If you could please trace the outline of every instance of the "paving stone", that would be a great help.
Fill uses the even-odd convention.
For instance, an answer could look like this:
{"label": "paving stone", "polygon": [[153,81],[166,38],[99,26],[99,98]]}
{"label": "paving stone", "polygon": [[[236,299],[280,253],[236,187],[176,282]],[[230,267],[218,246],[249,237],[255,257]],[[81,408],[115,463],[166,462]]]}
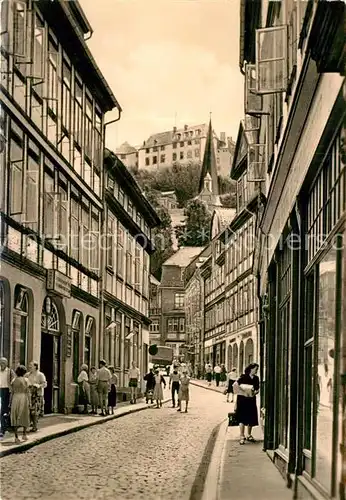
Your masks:
{"label": "paving stone", "polygon": [[9,455],[1,459],[2,484],[1,493],[2,500],[47,500],[105,500],[117,498],[117,500],[188,500],[207,443],[213,429],[226,417],[230,407],[219,394],[192,385],[190,389],[191,397],[189,413],[179,413],[168,404],[161,409],[150,409],[96,426],[44,443],[21,454]]}

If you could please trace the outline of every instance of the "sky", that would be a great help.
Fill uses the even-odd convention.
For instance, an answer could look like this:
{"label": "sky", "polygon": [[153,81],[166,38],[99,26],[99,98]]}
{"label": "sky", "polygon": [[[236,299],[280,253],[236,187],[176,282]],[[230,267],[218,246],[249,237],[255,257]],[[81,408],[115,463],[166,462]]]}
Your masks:
{"label": "sky", "polygon": [[[140,145],[152,134],[178,127],[207,123],[211,112],[213,127],[217,134],[223,131],[235,140],[238,132],[239,122],[243,117],[243,79],[239,67],[239,0],[79,0],[86,14],[94,32],[88,44],[95,59],[123,110],[120,122],[107,127],[106,145],[114,149],[127,140],[131,145]],[[117,112],[113,111],[106,114],[106,121],[116,118]]]}

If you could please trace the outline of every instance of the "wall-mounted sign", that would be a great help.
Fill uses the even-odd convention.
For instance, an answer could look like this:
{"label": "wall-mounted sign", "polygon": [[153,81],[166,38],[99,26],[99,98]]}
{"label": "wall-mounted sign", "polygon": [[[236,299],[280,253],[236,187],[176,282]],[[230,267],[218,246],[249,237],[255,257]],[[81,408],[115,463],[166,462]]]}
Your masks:
{"label": "wall-mounted sign", "polygon": [[71,357],[72,351],[72,329],[69,325],[67,328],[66,343],[66,357]]}
{"label": "wall-mounted sign", "polygon": [[71,289],[72,279],[57,270],[49,269],[47,272],[47,276],[46,287],[48,291],[51,291],[57,294],[67,298],[71,297]]}

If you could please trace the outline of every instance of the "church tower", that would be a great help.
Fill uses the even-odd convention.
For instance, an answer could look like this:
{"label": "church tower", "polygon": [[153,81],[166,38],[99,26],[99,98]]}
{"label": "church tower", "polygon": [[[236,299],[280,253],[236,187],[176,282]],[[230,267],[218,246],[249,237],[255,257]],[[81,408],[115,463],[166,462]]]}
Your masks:
{"label": "church tower", "polygon": [[210,118],[203,160],[199,185],[199,192],[197,199],[205,201],[210,208],[216,207],[222,205],[219,196],[219,192],[216,157],[214,143],[212,126]]}

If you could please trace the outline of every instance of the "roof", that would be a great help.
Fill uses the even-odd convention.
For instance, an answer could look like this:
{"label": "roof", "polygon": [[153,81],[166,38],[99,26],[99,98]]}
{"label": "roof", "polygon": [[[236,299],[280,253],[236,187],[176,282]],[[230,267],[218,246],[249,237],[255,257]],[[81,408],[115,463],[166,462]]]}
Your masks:
{"label": "roof", "polygon": [[210,119],[209,124],[208,131],[205,148],[201,172],[199,187],[199,193],[201,193],[203,189],[204,185],[204,180],[209,173],[212,180],[212,193],[217,196],[219,193],[216,158],[213,138],[213,134],[212,125]]}
{"label": "roof", "polygon": [[156,146],[165,145],[169,144],[173,142],[173,131],[165,131],[167,132],[163,132],[151,135],[148,139],[144,144],[143,147],[147,148],[150,147]]}
{"label": "roof", "polygon": [[163,263],[163,266],[176,266],[184,268],[187,267],[190,262],[200,253],[201,253],[204,247],[181,247],[178,251],[169,258]]}
{"label": "roof", "polygon": [[158,286],[160,285],[160,283],[151,273],[150,278],[150,283],[155,285]]}
{"label": "roof", "polygon": [[137,152],[136,148],[135,148],[128,143],[129,142],[125,142],[119,146],[120,147],[116,149],[116,153],[119,154],[126,154],[135,153]]}
{"label": "roof", "polygon": [[236,213],[236,210],[232,208],[221,207],[214,210],[214,214],[217,216],[219,223],[220,227],[220,231],[223,231],[230,224],[234,217]]}

